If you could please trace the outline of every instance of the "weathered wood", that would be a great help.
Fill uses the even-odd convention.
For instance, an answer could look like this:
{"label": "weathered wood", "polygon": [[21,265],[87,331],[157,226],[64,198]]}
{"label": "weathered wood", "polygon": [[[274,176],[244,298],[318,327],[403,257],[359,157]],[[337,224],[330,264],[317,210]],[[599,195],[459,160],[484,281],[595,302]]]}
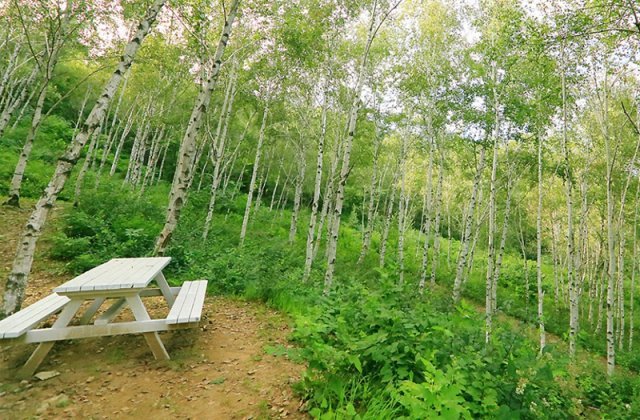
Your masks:
{"label": "weathered wood", "polygon": [[[170,358],[157,332],[145,332],[143,335],[156,360],[169,360]],[[134,315],[136,321],[149,321],[150,318],[139,296],[136,295],[127,297],[126,300]]]}
{"label": "weathered wood", "polygon": [[69,298],[58,295],[54,293],[13,315],[0,321],[0,339],[5,338],[13,338],[18,337],[37,324],[60,310],[69,303]]}
{"label": "weathered wood", "polygon": [[171,258],[167,257],[161,257],[157,258],[121,258],[113,259],[55,288],[54,292],[64,295],[79,292],[91,292],[103,290],[108,291],[112,291],[116,289],[141,289],[146,287],[155,278],[161,273],[161,270],[169,264]]}
{"label": "weathered wood", "polygon": [[19,340],[24,343],[41,343],[52,344],[57,341],[85,338],[91,338],[130,334],[150,333],[163,331],[167,331],[195,327],[196,323],[169,324],[163,319],[139,321],[124,322],[109,324],[75,326],[56,329],[37,329],[28,332]]}
{"label": "weathered wood", "polygon": [[175,299],[171,289],[162,272],[161,272],[156,275],[154,279],[156,283],[159,287],[162,292],[162,294],[165,298],[170,309],[173,306]]}
{"label": "weathered wood", "polygon": [[126,303],[126,298],[120,298],[114,303],[103,313],[95,320],[94,325],[105,325],[115,318],[119,312],[123,309]]}
{"label": "weathered wood", "polygon": [[206,293],[207,280],[198,280],[200,281],[185,282],[177,297],[174,305],[167,317],[167,323],[170,324],[199,322]]}
{"label": "weathered wood", "polygon": [[80,325],[85,325],[89,323],[92,318],[96,313],[102,305],[106,299],[106,297],[99,297],[94,299],[93,303],[87,309],[79,321]]}
{"label": "weathered wood", "polygon": [[[53,346],[54,342],[48,342],[46,343],[41,343],[32,354],[20,371],[18,376],[24,378],[32,376]],[[50,330],[60,329],[66,327],[73,318],[83,302],[79,300],[75,300],[68,303]]]}

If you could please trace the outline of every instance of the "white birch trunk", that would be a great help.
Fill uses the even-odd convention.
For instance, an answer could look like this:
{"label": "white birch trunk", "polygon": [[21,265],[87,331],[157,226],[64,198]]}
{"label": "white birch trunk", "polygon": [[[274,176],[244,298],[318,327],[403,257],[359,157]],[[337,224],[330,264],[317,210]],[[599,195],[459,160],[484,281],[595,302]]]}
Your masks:
{"label": "white birch trunk", "polygon": [[327,126],[328,92],[328,84],[329,80],[327,77],[323,98],[323,104],[321,118],[321,124],[320,135],[318,141],[318,145],[316,163],[316,171],[314,185],[314,192],[308,230],[306,246],[305,263],[303,275],[303,283],[309,279],[313,262],[314,241],[317,217],[321,190],[324,154],[324,146]]}
{"label": "white birch trunk", "polygon": [[[419,291],[422,295],[425,286],[427,274],[428,254],[431,238],[431,217],[433,210],[433,185],[433,172],[435,144],[435,138],[431,138],[430,143],[429,158],[427,168],[426,190],[423,200],[423,213],[422,218],[421,231],[424,236],[422,251],[421,276],[419,284]],[[431,134],[431,124],[429,123],[428,129]]]}
{"label": "white birch trunk", "polygon": [[456,270],[456,276],[454,281],[453,294],[453,300],[456,304],[460,301],[462,290],[463,276],[468,256],[471,237],[474,213],[481,179],[484,168],[485,160],[485,150],[483,147],[480,152],[479,160],[472,189],[472,193],[466,218],[464,225],[463,235],[461,241],[461,247]]}
{"label": "white birch trunk", "polygon": [[612,189],[614,157],[612,152],[611,141],[608,128],[608,92],[607,87],[606,73],[604,83],[605,87],[603,109],[603,131],[605,143],[606,161],[606,192],[607,214],[607,237],[608,247],[607,292],[606,302],[607,312],[606,332],[607,350],[607,374],[613,375],[615,368],[615,348],[614,325],[614,293],[616,266],[615,247],[614,206],[614,198]]}
{"label": "white birch trunk", "polygon": [[542,139],[538,137],[537,154],[537,166],[538,186],[537,209],[536,232],[537,266],[537,312],[539,331],[540,348],[539,349],[541,355],[546,345],[546,336],[544,318],[544,293],[542,285],[542,213],[543,191],[542,166]]}
{"label": "white birch trunk", "polygon": [[331,233],[327,241],[327,267],[324,282],[324,293],[327,294],[330,290],[332,286],[336,260],[337,248],[345,188],[348,176],[350,172],[350,160],[351,150],[357,124],[357,118],[361,100],[361,92],[370,49],[377,31],[384,22],[390,13],[398,6],[399,2],[385,13],[376,27],[375,20],[377,5],[377,0],[376,0],[373,6],[371,22],[368,33],[367,39],[357,75],[356,85],[353,93],[353,97],[347,127],[347,135],[344,145],[340,175],[338,182],[335,199],[335,204],[331,226]]}
{"label": "white birch trunk", "polygon": [[291,245],[295,240],[297,230],[297,226],[302,196],[307,163],[306,160],[306,150],[305,141],[302,137],[300,140],[301,141],[298,159],[298,174],[296,178],[296,182],[290,228],[288,241]]}
{"label": "white birch trunk", "polygon": [[73,206],[76,207],[79,205],[79,200],[81,192],[82,187],[84,183],[84,177],[85,177],[90,165],[92,154],[96,145],[101,132],[100,125],[94,130],[91,136],[91,139],[89,143],[88,150],[86,155],[82,166],[79,172],[76,180]]}
{"label": "white birch trunk", "polygon": [[269,99],[268,97],[265,105],[256,152],[251,179],[247,196],[247,200],[240,235],[240,247],[244,244],[248,224],[251,211],[253,195],[256,185],[256,180],[260,162],[262,147],[264,140],[269,108]]}
{"label": "white birch trunk", "polygon": [[393,211],[395,204],[396,185],[400,170],[398,166],[394,174],[393,180],[391,185],[386,208],[385,219],[383,226],[383,230],[381,236],[381,241],[379,255],[379,265],[382,269],[385,264],[387,243],[391,224],[393,217]]}
{"label": "white birch trunk", "polygon": [[334,146],[334,152],[332,157],[329,175],[326,181],[324,190],[323,203],[320,215],[316,237],[314,242],[313,259],[316,257],[321,241],[325,222],[328,216],[330,206],[334,196],[334,181],[337,170],[338,162],[341,151],[342,142],[340,142]]}
{"label": "white birch trunk", "polygon": [[377,121],[374,121],[376,127],[376,131],[374,141],[374,146],[372,170],[370,185],[370,191],[367,210],[366,223],[361,251],[357,263],[361,264],[364,260],[369,250],[375,222],[375,206],[379,196],[378,167],[378,161],[380,148],[382,140],[377,131]]}
{"label": "white birch trunk", "polygon": [[439,156],[438,179],[436,189],[436,193],[434,205],[435,208],[434,234],[431,270],[430,283],[432,290],[436,284],[436,272],[440,254],[440,228],[441,220],[442,198],[443,187],[444,169],[444,154],[442,150],[439,150]]}
{"label": "white birch trunk", "polygon": [[490,182],[489,207],[487,262],[485,301],[485,342],[489,343],[491,339],[492,329],[492,320],[495,309],[493,306],[493,284],[495,256],[496,210],[496,191],[499,139],[499,104],[495,85],[497,82],[497,71],[495,63],[492,70],[493,84],[494,82],[493,92],[495,120],[493,130],[493,149],[492,166]]}
{"label": "white birch trunk", "polygon": [[126,122],[123,130],[120,136],[120,139],[116,148],[112,164],[110,169],[109,176],[112,177],[115,173],[119,160],[126,138],[130,132],[133,124],[133,113],[134,111],[132,107]]}
{"label": "white birch trunk", "polygon": [[[207,239],[215,207],[217,197],[217,193],[222,177],[222,166],[227,133],[232,111],[234,99],[236,94],[236,80],[234,75],[230,81],[231,90],[227,105],[221,110],[225,113],[224,122],[224,127],[212,146],[212,158],[215,159],[213,168],[212,183],[210,193],[210,199],[207,214],[203,231],[203,240]],[[254,115],[249,119],[238,144],[238,148],[242,142]],[[229,177],[232,171],[230,169]]]}
{"label": "white birch trunk", "polygon": [[406,190],[406,164],[408,149],[408,134],[405,133],[403,136],[400,169],[401,173],[400,178],[400,193],[398,219],[398,250],[399,278],[398,282],[401,287],[404,283],[404,246],[405,224],[405,218],[407,213]]}
{"label": "white birch trunk", "polygon": [[181,145],[176,169],[170,195],[165,223],[163,228],[157,239],[153,254],[160,255],[164,254],[173,232],[176,228],[179,220],[181,210],[187,198],[189,185],[193,176],[191,169],[193,163],[197,137],[219,75],[222,64],[222,58],[230,36],[233,24],[241,0],[232,0],[219,42],[213,58],[213,66],[205,87],[201,89],[195,104]]}

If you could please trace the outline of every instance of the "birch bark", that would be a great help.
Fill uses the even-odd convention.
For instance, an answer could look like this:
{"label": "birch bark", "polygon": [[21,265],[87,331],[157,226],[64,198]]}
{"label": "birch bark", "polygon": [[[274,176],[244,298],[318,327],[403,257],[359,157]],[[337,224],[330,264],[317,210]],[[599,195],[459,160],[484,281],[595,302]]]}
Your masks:
{"label": "birch bark", "polygon": [[453,301],[457,304],[460,300],[462,291],[463,275],[468,256],[472,230],[474,210],[475,210],[480,183],[485,163],[485,149],[481,148],[478,164],[475,175],[469,207],[464,225],[464,231],[461,243],[461,247],[456,270],[456,276],[454,281],[453,294]]}
{"label": "birch bark", "polygon": [[540,350],[541,355],[546,345],[546,338],[544,318],[544,292],[542,284],[542,213],[543,191],[542,166],[543,165],[542,154],[542,139],[538,137],[537,154],[537,178],[538,183],[537,206],[536,233],[537,267],[537,313],[539,330]]}
{"label": "birch bark", "polygon": [[350,159],[352,144],[355,134],[358,112],[361,101],[361,92],[364,80],[364,76],[372,43],[378,30],[392,11],[400,4],[400,0],[385,13],[378,24],[375,23],[376,10],[379,2],[375,0],[373,6],[371,22],[368,32],[367,39],[359,67],[347,126],[347,135],[344,146],[341,169],[336,192],[335,204],[331,226],[331,233],[327,242],[327,267],[324,282],[324,293],[327,294],[330,290],[332,286],[336,260],[337,248],[345,188],[348,176],[350,172]]}
{"label": "birch bark", "polygon": [[259,167],[263,144],[265,135],[266,125],[269,109],[269,99],[268,97],[264,108],[262,121],[256,152],[251,179],[247,196],[247,200],[240,235],[240,245],[241,247],[244,243],[248,224],[251,211],[253,195],[256,185],[256,180]]}
{"label": "birch bark", "polygon": [[314,242],[316,225],[321,189],[324,155],[324,146],[326,134],[327,124],[328,94],[328,89],[329,77],[327,77],[323,98],[323,104],[322,109],[320,135],[318,140],[318,144],[316,162],[316,171],[314,185],[314,192],[308,229],[306,246],[305,263],[303,275],[303,281],[306,282],[310,276],[313,260],[313,246]]}
{"label": "birch bark", "polygon": [[195,104],[180,148],[179,156],[170,195],[165,223],[163,228],[157,239],[153,254],[160,255],[164,254],[173,232],[177,226],[182,208],[187,198],[188,192],[188,186],[193,176],[192,169],[196,144],[196,139],[201,127],[202,121],[210,102],[211,96],[216,85],[222,64],[222,58],[230,37],[233,23],[241,0],[233,0],[229,8],[221,36],[213,58],[213,67],[209,75],[206,85],[202,87]]}

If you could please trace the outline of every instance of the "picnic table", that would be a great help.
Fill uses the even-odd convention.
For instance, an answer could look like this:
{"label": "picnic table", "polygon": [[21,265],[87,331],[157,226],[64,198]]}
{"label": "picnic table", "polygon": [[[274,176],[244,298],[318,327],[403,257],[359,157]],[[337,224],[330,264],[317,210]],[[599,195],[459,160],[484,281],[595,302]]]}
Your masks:
{"label": "picnic table", "polygon": [[[206,280],[185,282],[181,287],[170,287],[162,271],[170,262],[170,257],[150,258],[116,258],[96,267],[53,289],[53,293],[24,309],[0,321],[0,339],[13,339],[25,343],[40,343],[20,372],[22,376],[31,376],[42,362],[56,341],[72,339],[142,333],[156,360],[166,360],[170,358],[157,332],[197,326],[200,320],[207,284]],[[168,317],[161,319],[151,319],[144,305],[142,297],[163,296],[169,308]],[[135,321],[112,322],[121,310],[128,306],[133,314]],[[58,312],[58,316],[50,328],[34,328]],[[95,316],[106,301],[111,304],[107,309]],[[84,311],[79,310],[87,300],[91,302]],[[77,319],[77,325],[69,326],[73,319]],[[157,288],[148,287],[152,282],[156,282]]]}

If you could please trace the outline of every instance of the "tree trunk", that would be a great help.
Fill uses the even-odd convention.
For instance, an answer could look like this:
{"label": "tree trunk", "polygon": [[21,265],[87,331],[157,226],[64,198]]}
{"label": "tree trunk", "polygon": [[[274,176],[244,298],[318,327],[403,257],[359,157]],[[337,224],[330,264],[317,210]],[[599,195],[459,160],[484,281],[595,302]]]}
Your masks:
{"label": "tree trunk", "polygon": [[432,290],[435,286],[436,282],[436,272],[440,251],[440,226],[442,202],[443,183],[444,173],[444,153],[438,146],[439,152],[439,156],[438,179],[436,189],[435,204],[434,202],[435,210],[434,235],[430,282]]}
{"label": "tree trunk", "polygon": [[634,215],[633,232],[632,265],[630,289],[629,306],[630,313],[629,314],[629,329],[628,350],[629,352],[633,351],[634,321],[635,291],[636,285],[635,287],[638,253],[637,238],[638,216],[640,192],[640,183],[638,183],[636,188],[635,205]]}
{"label": "tree trunk", "polygon": [[6,104],[0,116],[0,136],[1,138],[14,112],[19,106],[23,107],[16,121],[20,119],[23,114],[24,106],[28,104],[31,98],[39,89],[29,89],[31,88],[37,74],[37,67],[35,67],[30,74],[21,85],[21,89],[20,92],[15,99]]}
{"label": "tree trunk", "polygon": [[13,174],[10,186],[9,197],[5,204],[17,207],[19,207],[20,190],[24,175],[37,133],[39,129],[42,117],[42,111],[47,92],[47,87],[48,83],[43,83],[43,85],[40,89],[30,128],[28,133]]}
{"label": "tree trunk", "polygon": [[405,218],[407,214],[406,182],[406,165],[408,150],[408,135],[406,132],[403,136],[400,165],[400,169],[401,173],[400,178],[400,195],[399,200],[398,223],[398,262],[399,278],[398,283],[401,287],[404,283],[404,247],[405,225]]}
{"label": "tree trunk", "polygon": [[387,200],[385,219],[383,226],[383,230],[381,236],[381,241],[379,255],[379,264],[380,268],[383,268],[385,264],[387,242],[391,224],[393,217],[393,211],[395,204],[396,185],[399,175],[400,171],[400,167],[397,167],[394,174]]}
{"label": "tree trunk", "polygon": [[310,275],[313,261],[313,255],[316,224],[321,190],[324,155],[324,146],[327,126],[328,90],[329,77],[327,77],[323,98],[323,104],[321,118],[321,124],[320,135],[318,140],[318,144],[316,164],[316,172],[314,186],[314,192],[310,217],[306,246],[305,263],[303,275],[303,282],[307,281]]}
{"label": "tree trunk", "polygon": [[350,160],[351,150],[357,124],[357,118],[361,100],[361,94],[369,53],[372,43],[377,31],[384,22],[390,13],[399,3],[399,2],[384,14],[377,26],[375,24],[375,17],[378,4],[376,0],[373,5],[371,23],[368,32],[367,39],[361,60],[358,72],[349,115],[347,127],[347,136],[345,140],[342,157],[342,164],[335,197],[335,204],[331,226],[331,233],[327,241],[327,267],[324,282],[324,293],[327,294],[331,289],[334,275],[338,241],[344,196],[345,187],[350,170]]}
{"label": "tree trunk", "polygon": [[306,171],[306,150],[305,141],[302,137],[300,140],[301,141],[298,160],[298,174],[296,178],[296,182],[293,207],[292,212],[289,235],[288,241],[291,245],[295,240],[297,229],[297,225],[304,184],[304,180]]}
{"label": "tree trunk", "polygon": [[262,150],[262,146],[264,141],[267,120],[269,109],[269,99],[268,97],[264,109],[260,131],[253,168],[252,175],[247,196],[247,200],[240,235],[240,247],[244,244],[248,223],[252,205],[253,194],[256,186],[256,180],[259,167]]}
{"label": "tree trunk", "polygon": [[222,57],[228,42],[231,33],[233,22],[236,16],[240,0],[233,0],[230,6],[221,37],[218,43],[213,60],[214,64],[205,87],[201,89],[193,109],[180,149],[178,161],[171,190],[164,227],[158,237],[153,254],[160,255],[164,254],[173,232],[177,226],[182,208],[187,198],[189,184],[193,175],[191,170],[193,162],[197,137],[219,75],[222,63]]}
{"label": "tree trunk", "polygon": [[378,133],[377,124],[377,119],[374,123],[376,127],[376,131],[374,141],[374,147],[369,199],[368,204],[366,220],[366,225],[364,229],[364,236],[361,251],[357,263],[361,264],[364,260],[369,250],[375,222],[375,207],[378,196],[379,198],[378,179],[378,163],[380,148],[382,140]]}
{"label": "tree trunk", "polygon": [[[316,257],[321,241],[324,229],[323,228],[328,216],[329,211],[334,195],[334,183],[337,170],[338,162],[341,151],[342,142],[338,142],[334,146],[334,152],[331,161],[330,171],[325,184],[322,209],[321,210],[316,237],[314,242],[313,255],[313,260]],[[326,224],[330,226],[330,223]]]}
{"label": "tree trunk", "polygon": [[578,286],[574,269],[574,239],[573,216],[573,178],[570,161],[567,129],[568,129],[567,106],[566,83],[564,64],[564,43],[562,49],[562,56],[563,66],[561,78],[562,86],[562,111],[563,125],[562,146],[565,169],[565,175],[567,214],[567,279],[569,287],[570,315],[569,336],[569,356],[571,360],[575,359],[576,349],[576,342],[579,326],[579,295]]}
{"label": "tree trunk", "polygon": [[469,251],[469,244],[471,237],[473,221],[473,217],[476,205],[477,198],[485,162],[485,149],[481,148],[480,155],[472,189],[471,199],[470,199],[468,211],[464,225],[464,232],[461,241],[461,246],[457,264],[456,273],[453,290],[453,301],[456,305],[460,300],[462,291],[463,275],[466,264]]}
{"label": "tree trunk", "polygon": [[543,352],[546,345],[546,338],[544,318],[544,291],[542,285],[542,204],[543,200],[542,157],[542,139],[538,137],[537,154],[537,166],[538,186],[537,209],[536,232],[537,266],[537,296],[538,302],[537,307],[537,311],[540,339],[540,355]]}
{"label": "tree trunk", "polygon": [[[507,192],[504,214],[501,236],[497,255],[495,263],[492,285],[492,302],[491,304],[494,315],[497,310],[497,292],[503,258],[505,252],[506,242],[510,219],[511,203],[513,188],[513,175],[510,170],[508,175],[507,186]],[[525,270],[526,268],[526,255],[525,257]]]}
{"label": "tree trunk", "polygon": [[[432,135],[430,141],[429,159],[427,169],[426,191],[423,200],[423,213],[422,218],[421,231],[424,236],[422,255],[421,276],[419,284],[419,291],[422,295],[424,289],[427,275],[428,251],[431,238],[431,215],[433,212],[432,204],[433,200],[432,194],[434,154],[435,148],[435,139]],[[430,123],[428,129],[431,134]]]}
{"label": "tree trunk", "polygon": [[[215,207],[216,198],[222,175],[222,163],[225,149],[225,145],[228,128],[233,106],[233,102],[236,94],[236,80],[235,69],[232,78],[230,81],[231,90],[227,104],[223,108],[221,112],[225,113],[223,130],[219,134],[212,145],[212,158],[214,158],[213,167],[212,183],[210,193],[210,201],[208,206],[208,210],[203,231],[203,240],[207,239],[208,234]],[[253,115],[249,119],[238,144],[238,146],[242,143],[253,117]]]}
{"label": "tree trunk", "polygon": [[84,178],[89,168],[91,162],[91,158],[99,137],[101,133],[101,123],[94,131],[91,136],[87,152],[82,166],[79,172],[76,180],[73,205],[76,207],[79,205],[79,200],[81,192],[82,187],[84,182]]}
{"label": "tree trunk", "polygon": [[159,11],[164,5],[166,0],[155,0],[140,23],[136,32],[127,45],[114,73],[106,84],[96,103],[81,128],[58,161],[54,174],[26,224],[19,243],[12,269],[6,284],[1,317],[10,315],[20,309],[32,264],[38,239],[46,222],[49,212],[54,205],[58,195],[63,188],[89,137],[101,122],[120,82],[123,75],[130,66],[144,39],[150,31]]}
{"label": "tree trunk", "polygon": [[[122,88],[120,89],[120,93],[107,134],[106,147],[104,148],[96,178],[96,189],[98,186],[100,181],[100,177],[112,148],[115,141],[115,137],[121,125],[122,121],[118,116],[123,98],[125,93],[129,78],[129,72],[127,72],[124,77]],[[117,119],[118,124],[115,123]]]}
{"label": "tree trunk", "polygon": [[126,122],[123,130],[120,136],[120,139],[115,152],[112,164],[110,169],[109,176],[112,177],[115,173],[117,166],[125,140],[128,135],[129,134],[133,124],[133,113],[134,111],[132,107]]}
{"label": "tree trunk", "polygon": [[[614,216],[614,199],[612,188],[614,158],[611,147],[608,129],[608,91],[605,90],[604,95],[603,114],[604,134],[606,158],[606,192],[607,214],[608,267],[607,272],[607,296],[606,300],[607,314],[606,332],[607,350],[607,374],[613,375],[615,368],[615,346],[613,310],[614,308],[614,291],[616,267],[615,256],[615,232],[613,216]],[[609,81],[605,80],[605,86]]]}

